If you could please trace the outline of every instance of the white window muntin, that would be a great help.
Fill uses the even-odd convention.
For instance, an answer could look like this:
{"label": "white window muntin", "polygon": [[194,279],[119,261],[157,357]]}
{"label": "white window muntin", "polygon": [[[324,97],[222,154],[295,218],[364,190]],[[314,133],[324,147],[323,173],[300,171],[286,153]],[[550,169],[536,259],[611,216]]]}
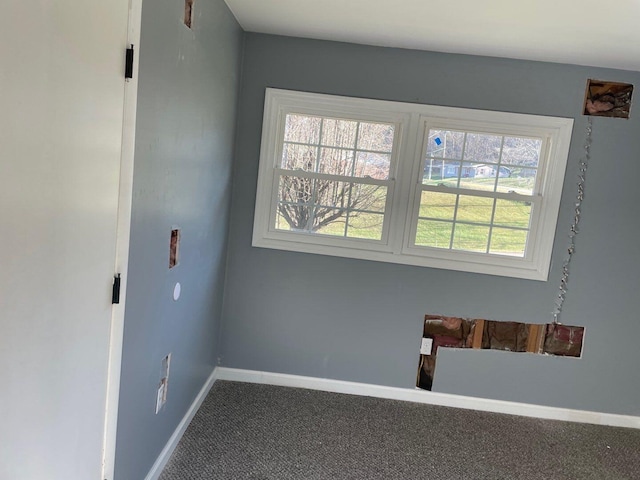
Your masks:
{"label": "white window muntin", "polygon": [[[550,263],[553,241],[573,123],[572,119],[423,105],[267,89],[264,118],[253,240],[254,246],[431,267],[538,280],[546,280]],[[529,234],[530,249],[525,257],[511,257],[494,254],[480,254],[458,250],[448,251],[438,249],[435,256],[425,248],[412,246],[413,226],[417,181],[424,154],[422,146],[426,132],[426,122],[454,129],[461,128],[476,132],[494,133],[497,125],[503,134],[524,137],[546,138],[543,147],[547,161],[540,164],[536,180],[536,208],[532,208],[531,226],[539,225],[545,228],[532,228]],[[390,122],[389,118],[394,118],[399,128],[394,146],[394,164],[390,176],[395,186],[391,195],[388,191],[387,202],[392,201],[391,208],[386,207],[387,244],[358,239],[336,238],[319,235],[297,235],[293,232],[269,230],[272,210],[275,163],[281,158],[273,153],[279,141],[273,130],[285,121],[282,110],[310,115],[356,119],[360,113],[364,121]]]}
{"label": "white window muntin", "polygon": [[[416,188],[413,210],[412,226],[408,249],[433,250],[440,252],[451,250],[455,252],[462,251],[451,247],[447,249],[425,246],[416,244],[417,225],[418,219],[427,219],[447,223],[473,225],[484,226],[530,232],[537,222],[536,214],[539,210],[539,205],[541,201],[541,196],[530,196],[513,193],[489,192],[478,190],[459,188],[424,185],[421,185]],[[454,219],[450,221],[446,220],[440,220],[436,218],[420,217],[419,212],[421,201],[421,193],[428,191],[462,196],[481,197],[493,199],[508,200],[512,200],[531,203],[531,209],[529,227],[504,226],[494,223],[493,219],[488,223],[478,223],[471,221]],[[495,255],[511,257],[511,255],[507,254],[484,252],[469,252],[478,255]],[[534,247],[527,241],[524,258],[530,258],[530,253]],[[455,210],[459,209],[456,205]]]}
{"label": "white window muntin", "polygon": [[[403,243],[402,253],[409,256],[422,257],[424,263],[435,267],[543,280],[547,278],[564,174],[573,120],[498,112],[464,111],[464,117],[433,118],[425,115],[421,116],[419,126],[419,142],[421,146],[416,152],[413,164],[410,212],[406,219],[405,230],[407,234]],[[485,192],[468,188],[439,187],[422,184],[422,172],[427,149],[428,131],[437,129],[450,130],[526,138],[542,139],[540,157],[532,196],[511,193]],[[426,190],[456,194],[529,201],[532,205],[526,251],[524,257],[427,247],[415,245],[421,193]],[[474,116],[485,117],[470,120]]]}
{"label": "white window muntin", "polygon": [[[404,129],[408,118],[406,114],[391,111],[383,105],[371,106],[369,100],[319,95],[325,99],[320,100],[315,95],[269,89],[265,103],[265,122],[263,128],[263,147],[261,152],[260,179],[264,175],[271,175],[271,193],[268,210],[263,202],[262,207],[256,204],[256,225],[261,215],[265,231],[264,238],[276,241],[285,241],[306,244],[302,251],[307,247],[321,243],[331,248],[342,246],[355,249],[390,251],[389,244],[389,233],[394,204],[395,186]],[[389,176],[387,180],[380,180],[367,177],[346,176],[282,169],[279,165],[283,155],[285,123],[288,114],[296,114],[327,118],[366,122],[394,124],[394,140],[390,157]],[[371,185],[381,185],[387,188],[382,234],[381,240],[343,237],[303,232],[277,230],[276,225],[279,181],[283,173],[297,176]],[[273,95],[278,97],[278,108],[269,112],[269,104],[274,100]],[[264,195],[260,188],[264,183],[259,180],[258,195]],[[265,139],[272,155],[265,151]],[[266,163],[271,172],[264,168]],[[263,163],[263,157],[268,161]]]}
{"label": "white window muntin", "polygon": [[[532,207],[528,228],[512,228],[516,230],[524,230],[528,232],[524,260],[532,260],[531,252],[535,251],[532,232],[538,224],[540,205],[545,169],[548,162],[548,145],[550,138],[548,130],[539,129],[536,136],[535,129],[529,128],[525,130],[509,125],[493,123],[490,128],[483,124],[461,120],[442,120],[437,121],[423,116],[420,122],[420,130],[422,138],[422,146],[415,161],[414,188],[412,195],[413,200],[412,211],[409,230],[410,234],[407,238],[405,252],[413,250],[415,254],[431,250],[437,257],[449,250],[455,253],[462,251],[451,248],[447,249],[416,245],[416,238],[422,191],[430,191],[455,195],[473,196],[489,198],[529,202]],[[435,130],[452,130],[459,131],[469,134],[475,133],[500,136],[509,136],[541,140],[540,160],[537,166],[534,187],[531,195],[493,191],[489,191],[460,186],[456,187],[424,184],[422,180],[422,174],[427,156],[428,133]],[[473,255],[489,256],[504,256],[500,254],[485,252],[467,252]],[[464,166],[463,153],[460,159],[452,159]],[[470,222],[453,220],[451,223],[474,224]],[[500,162],[482,162],[491,165],[500,165]],[[458,180],[462,175],[462,167],[458,173]],[[490,224],[490,232],[494,225],[493,218]],[[496,184],[500,178],[496,175]],[[453,234],[450,241],[453,243]]]}
{"label": "white window muntin", "polygon": [[[367,248],[366,244],[372,244],[371,248],[380,249],[373,246],[388,245],[389,219],[395,182],[391,180],[382,180],[354,177],[348,177],[310,172],[294,171],[276,168],[275,167],[273,177],[272,194],[269,221],[269,238],[284,238],[296,235],[295,241],[306,243],[318,243],[318,237],[322,237],[323,241],[330,245],[352,244],[353,248]],[[333,181],[342,181],[361,184],[387,186],[387,191],[381,240],[374,240],[359,238],[342,237],[318,233],[313,234],[303,231],[280,230],[276,228],[277,206],[279,201],[278,193],[280,178],[283,174],[290,173],[299,177],[323,179]],[[381,212],[370,212],[379,214]]]}
{"label": "white window muntin", "polygon": [[[273,179],[271,205],[269,223],[269,233],[275,238],[284,235],[298,235],[295,241],[317,243],[319,235],[330,245],[350,244],[354,248],[376,248],[372,245],[388,245],[389,221],[397,167],[398,133],[394,134],[394,143],[390,157],[389,178],[385,180],[374,179],[369,177],[345,176],[285,169],[275,165]],[[280,179],[284,175],[290,175],[300,177],[352,183],[366,185],[376,185],[386,187],[386,196],[381,240],[375,240],[334,236],[320,233],[310,234],[308,232],[284,231],[276,228],[277,206],[279,202],[278,196]],[[389,119],[373,119],[369,117],[339,115],[323,113],[319,114],[317,110],[310,112],[299,109],[294,109],[281,112],[278,139],[284,138],[284,127],[286,116],[290,114],[300,114],[325,118],[339,119],[355,121],[371,122],[392,123]],[[276,165],[283,156],[282,148],[285,142],[280,140],[275,158]],[[394,123],[395,132],[399,132],[401,127],[398,123]],[[319,149],[324,146],[320,142]],[[337,150],[342,148],[332,147]],[[372,243],[371,247],[366,246]]]}

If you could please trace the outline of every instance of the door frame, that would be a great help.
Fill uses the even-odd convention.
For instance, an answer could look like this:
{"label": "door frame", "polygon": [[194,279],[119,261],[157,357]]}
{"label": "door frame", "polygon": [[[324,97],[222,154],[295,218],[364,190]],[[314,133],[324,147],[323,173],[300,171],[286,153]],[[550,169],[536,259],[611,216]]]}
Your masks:
{"label": "door frame", "polygon": [[[133,189],[133,182],[137,104],[142,0],[129,0],[129,9],[126,46],[134,45],[133,78],[124,80],[124,98],[123,119],[117,221],[116,246],[114,272],[121,275],[119,304],[113,304],[110,330],[106,401],[105,405],[104,434],[102,457],[102,480],[114,480],[114,474],[118,412],[123,344],[125,309],[126,300]],[[125,53],[123,48],[123,60]]]}

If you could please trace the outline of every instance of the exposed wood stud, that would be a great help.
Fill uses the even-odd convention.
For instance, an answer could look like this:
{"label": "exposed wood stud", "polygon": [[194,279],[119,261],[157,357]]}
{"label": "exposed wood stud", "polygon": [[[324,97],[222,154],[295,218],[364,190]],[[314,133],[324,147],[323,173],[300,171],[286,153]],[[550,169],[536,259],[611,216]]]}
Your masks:
{"label": "exposed wood stud", "polygon": [[526,351],[530,353],[541,353],[546,329],[546,325],[530,324],[529,326],[528,339],[527,344]]}
{"label": "exposed wood stud", "polygon": [[481,319],[475,320],[474,328],[472,344],[472,349],[480,349],[482,346],[482,341],[484,330],[485,320]]}

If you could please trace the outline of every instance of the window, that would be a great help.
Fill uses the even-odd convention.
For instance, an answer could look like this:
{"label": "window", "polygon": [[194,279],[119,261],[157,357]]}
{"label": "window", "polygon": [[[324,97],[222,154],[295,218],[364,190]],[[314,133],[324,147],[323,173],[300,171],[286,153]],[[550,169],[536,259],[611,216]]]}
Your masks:
{"label": "window", "polygon": [[389,179],[395,124],[296,114],[286,114],[284,121],[284,133],[280,163],[275,169],[277,178],[276,229],[340,237],[382,240],[387,193],[392,184]]}
{"label": "window", "polygon": [[254,246],[542,280],[547,279],[573,120],[558,118],[431,106],[267,89],[253,236]]}

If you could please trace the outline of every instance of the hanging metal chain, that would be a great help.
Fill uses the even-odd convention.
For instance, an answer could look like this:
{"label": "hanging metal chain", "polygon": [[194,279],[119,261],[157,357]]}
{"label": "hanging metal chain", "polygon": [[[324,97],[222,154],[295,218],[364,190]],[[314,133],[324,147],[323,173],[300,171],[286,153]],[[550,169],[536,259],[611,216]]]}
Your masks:
{"label": "hanging metal chain", "polygon": [[587,121],[586,136],[584,147],[584,154],[580,161],[577,188],[577,194],[574,213],[574,218],[570,228],[569,237],[569,244],[566,257],[563,264],[558,296],[555,302],[555,307],[553,313],[553,324],[559,324],[561,315],[567,292],[567,288],[570,272],[570,265],[575,249],[575,242],[581,217],[581,209],[584,198],[587,168],[591,157],[592,129],[592,117],[589,116]]}

